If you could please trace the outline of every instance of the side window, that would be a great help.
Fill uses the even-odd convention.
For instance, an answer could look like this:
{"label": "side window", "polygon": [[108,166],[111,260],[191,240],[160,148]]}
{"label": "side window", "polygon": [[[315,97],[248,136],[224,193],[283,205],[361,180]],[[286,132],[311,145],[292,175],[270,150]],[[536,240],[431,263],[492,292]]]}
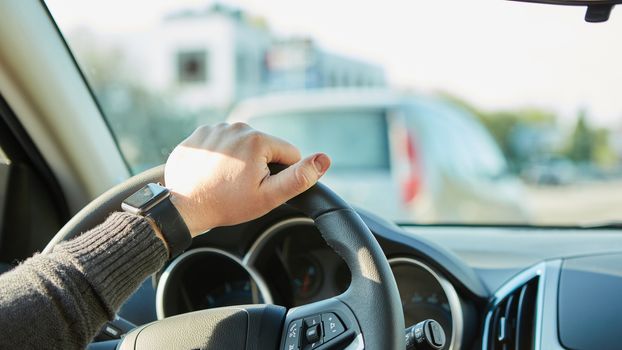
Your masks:
{"label": "side window", "polygon": [[0,262],[13,264],[32,255],[36,251],[42,250],[52,237],[62,226],[69,217],[69,213],[64,197],[52,173],[34,145],[15,117],[7,104],[0,95]]}
{"label": "side window", "polygon": [[[331,171],[389,170],[390,164],[388,130],[385,110],[363,109],[360,110],[337,110],[297,113],[282,115],[266,115],[252,119],[248,122],[254,127],[262,131],[281,137],[299,147],[303,155],[307,155],[318,150],[326,152],[331,155],[332,160]],[[287,117],[287,123],[282,122]]]}

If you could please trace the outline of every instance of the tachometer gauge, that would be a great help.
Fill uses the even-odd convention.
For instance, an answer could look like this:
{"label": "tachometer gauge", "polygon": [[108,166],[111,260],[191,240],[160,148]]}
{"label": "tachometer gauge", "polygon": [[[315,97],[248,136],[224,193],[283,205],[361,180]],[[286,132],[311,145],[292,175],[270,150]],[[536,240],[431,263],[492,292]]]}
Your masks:
{"label": "tachometer gauge", "polygon": [[320,289],[322,282],[322,271],[320,266],[316,259],[308,255],[303,255],[293,259],[290,270],[295,298],[303,300],[313,297]]}

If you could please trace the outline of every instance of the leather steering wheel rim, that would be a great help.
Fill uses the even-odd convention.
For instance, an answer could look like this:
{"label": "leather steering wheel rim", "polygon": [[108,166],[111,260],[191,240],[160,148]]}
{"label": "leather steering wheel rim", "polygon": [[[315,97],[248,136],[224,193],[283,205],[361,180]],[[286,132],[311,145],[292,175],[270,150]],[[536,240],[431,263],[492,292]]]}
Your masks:
{"label": "leather steering wheel rim", "polygon": [[[329,246],[342,257],[350,269],[352,277],[350,286],[346,292],[334,298],[346,305],[354,314],[363,339],[364,347],[370,349],[404,350],[405,346],[404,341],[404,319],[397,285],[388,262],[380,246],[373,235],[357,213],[342,199],[327,187],[319,183],[307,191],[286,203],[313,219],[316,226]],[[120,204],[123,200],[146,184],[153,182],[163,182],[164,165],[151,169],[132,177],[104,193],[90,203],[72,218],[55,236],[43,251],[50,252],[56,244],[76,236],[103,222],[109,214],[120,209]]]}

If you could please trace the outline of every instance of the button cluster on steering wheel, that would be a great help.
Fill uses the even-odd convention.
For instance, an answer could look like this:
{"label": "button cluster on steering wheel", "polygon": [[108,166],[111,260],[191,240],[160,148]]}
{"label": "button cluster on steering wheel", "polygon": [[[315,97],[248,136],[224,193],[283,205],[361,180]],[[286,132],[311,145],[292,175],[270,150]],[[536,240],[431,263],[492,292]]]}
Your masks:
{"label": "button cluster on steering wheel", "polygon": [[330,312],[315,315],[301,319],[297,319],[293,321],[288,325],[285,345],[283,350],[309,350],[314,349],[342,334],[347,330],[343,323],[335,313]]}

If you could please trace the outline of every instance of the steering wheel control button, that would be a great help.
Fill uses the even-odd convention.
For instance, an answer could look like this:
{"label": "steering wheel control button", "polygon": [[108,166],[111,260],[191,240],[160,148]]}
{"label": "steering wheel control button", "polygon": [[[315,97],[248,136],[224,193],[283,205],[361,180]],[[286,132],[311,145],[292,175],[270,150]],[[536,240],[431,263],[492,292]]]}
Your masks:
{"label": "steering wheel control button", "polygon": [[318,324],[307,328],[307,329],[305,333],[306,341],[309,343],[314,343],[318,342],[321,338],[321,329],[320,324]]}
{"label": "steering wheel control button", "polygon": [[302,331],[303,319],[298,319],[300,320],[295,320],[290,323],[287,329],[287,333],[286,338],[284,350],[296,350],[300,349],[300,340],[301,336],[300,334]]}
{"label": "steering wheel control button", "polygon": [[302,350],[314,349],[323,343],[322,338],[322,328],[321,315],[318,314],[304,319],[305,335],[305,345]]}
{"label": "steering wheel control button", "polygon": [[320,315],[316,315],[316,316],[309,317],[304,319],[304,323],[307,328],[311,327],[315,325],[321,325],[321,317]]}
{"label": "steering wheel control button", "polygon": [[324,343],[334,338],[343,333],[345,329],[342,323],[337,316],[333,313],[326,313],[321,316],[324,327]]}
{"label": "steering wheel control button", "polygon": [[308,344],[302,349],[305,350],[309,350],[314,349],[318,347],[324,343],[320,340],[320,341],[313,343]]}

